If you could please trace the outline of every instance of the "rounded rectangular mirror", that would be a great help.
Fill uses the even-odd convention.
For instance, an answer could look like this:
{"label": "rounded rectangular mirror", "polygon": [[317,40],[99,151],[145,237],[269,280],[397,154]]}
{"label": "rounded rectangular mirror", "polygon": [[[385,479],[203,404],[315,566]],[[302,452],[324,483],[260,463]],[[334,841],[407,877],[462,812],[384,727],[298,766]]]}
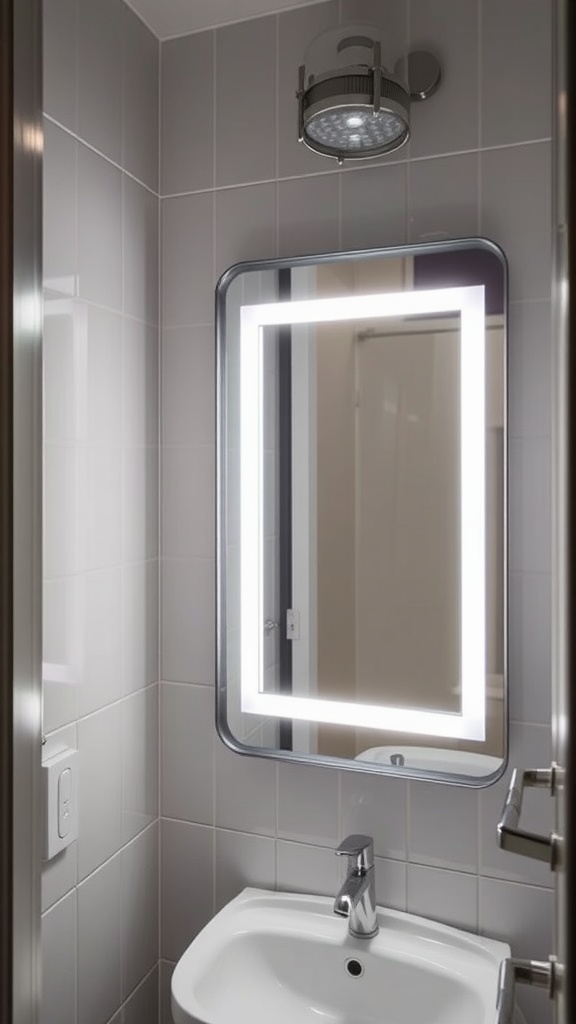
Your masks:
{"label": "rounded rectangular mirror", "polygon": [[479,786],[498,779],[506,764],[506,262],[500,249],[486,239],[236,265],[224,274],[217,288],[219,422],[218,427],[218,645],[217,724],[222,739],[238,752]]}

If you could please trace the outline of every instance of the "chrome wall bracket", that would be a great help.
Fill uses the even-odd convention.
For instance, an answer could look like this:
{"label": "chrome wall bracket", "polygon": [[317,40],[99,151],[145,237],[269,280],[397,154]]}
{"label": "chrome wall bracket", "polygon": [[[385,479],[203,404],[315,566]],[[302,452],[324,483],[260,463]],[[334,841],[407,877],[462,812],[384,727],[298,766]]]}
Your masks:
{"label": "chrome wall bracket", "polygon": [[496,1024],[513,1024],[515,1008],[515,992],[516,984],[525,984],[548,990],[549,998],[554,998],[558,984],[558,973],[556,961],[551,957],[549,961],[537,961],[522,959],[508,958],[501,963],[498,987]]}
{"label": "chrome wall bracket", "polygon": [[553,796],[562,783],[563,772],[555,763],[547,769],[522,770],[514,769],[501,817],[497,827],[497,838],[499,847],[504,850],[548,863],[552,870],[556,870],[561,863],[562,839],[555,833],[544,836],[520,829],[519,825],[523,796],[525,788],[546,788]]}

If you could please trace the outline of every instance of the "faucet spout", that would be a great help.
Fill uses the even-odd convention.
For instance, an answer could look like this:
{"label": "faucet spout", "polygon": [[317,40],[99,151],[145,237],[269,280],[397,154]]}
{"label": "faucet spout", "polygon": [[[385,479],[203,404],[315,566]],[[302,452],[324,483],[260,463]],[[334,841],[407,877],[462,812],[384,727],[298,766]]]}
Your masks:
{"label": "faucet spout", "polygon": [[[350,857],[348,874],[334,902],[334,914],[349,918],[349,933],[356,938],[370,938],[376,935],[378,931],[375,891],[375,879],[373,863],[373,847],[369,837],[359,836],[352,836],[343,842],[336,853]],[[358,842],[349,841],[365,840],[361,848]]]}

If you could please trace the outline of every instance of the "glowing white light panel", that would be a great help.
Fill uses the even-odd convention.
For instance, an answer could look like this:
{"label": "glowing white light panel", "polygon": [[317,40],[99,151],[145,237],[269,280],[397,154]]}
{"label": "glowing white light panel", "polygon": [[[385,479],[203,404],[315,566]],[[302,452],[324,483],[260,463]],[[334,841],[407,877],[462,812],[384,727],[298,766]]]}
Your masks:
{"label": "glowing white light panel", "polygon": [[[241,466],[241,711],[266,716],[481,741],[485,739],[485,355],[485,299],[483,286],[466,287],[270,303],[240,307]],[[263,409],[263,355],[264,327],[459,312],[461,320],[460,343],[461,599],[461,713],[454,714],[278,694],[263,693],[264,670]]]}

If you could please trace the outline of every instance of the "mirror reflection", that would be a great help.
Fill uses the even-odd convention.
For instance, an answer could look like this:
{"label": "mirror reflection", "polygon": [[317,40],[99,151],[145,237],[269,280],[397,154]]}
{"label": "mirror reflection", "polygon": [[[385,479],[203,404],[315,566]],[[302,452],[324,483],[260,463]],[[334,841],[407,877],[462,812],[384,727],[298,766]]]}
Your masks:
{"label": "mirror reflection", "polygon": [[505,644],[505,265],[501,252],[489,242],[475,241],[238,266],[225,274],[219,287],[220,378],[220,599],[218,722],[222,736],[236,749],[400,774],[465,777],[474,785],[502,769],[506,745]]}

